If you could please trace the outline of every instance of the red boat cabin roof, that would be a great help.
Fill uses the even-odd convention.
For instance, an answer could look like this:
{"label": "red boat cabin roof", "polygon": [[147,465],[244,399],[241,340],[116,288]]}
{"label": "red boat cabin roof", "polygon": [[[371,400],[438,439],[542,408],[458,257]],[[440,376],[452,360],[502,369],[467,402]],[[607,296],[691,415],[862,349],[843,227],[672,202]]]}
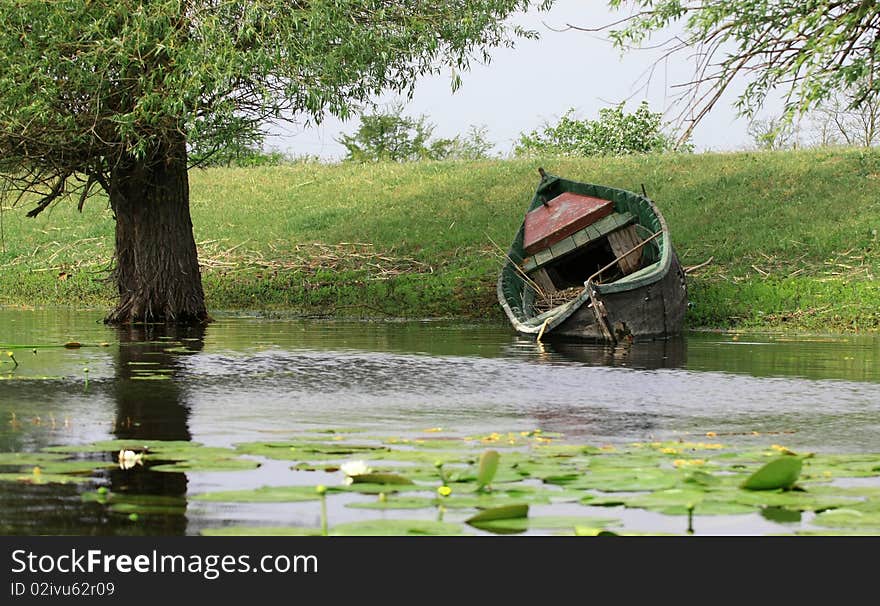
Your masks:
{"label": "red boat cabin roof", "polygon": [[526,214],[524,226],[524,252],[530,255],[549,247],[585,227],[612,213],[614,209],[612,201],[569,192],[565,192]]}

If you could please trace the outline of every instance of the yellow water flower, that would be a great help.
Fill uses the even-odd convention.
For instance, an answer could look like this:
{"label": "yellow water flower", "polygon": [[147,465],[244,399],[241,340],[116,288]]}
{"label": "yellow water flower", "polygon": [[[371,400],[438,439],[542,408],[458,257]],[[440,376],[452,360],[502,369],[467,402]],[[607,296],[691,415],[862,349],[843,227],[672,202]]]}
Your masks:
{"label": "yellow water flower", "polygon": [[438,487],[437,492],[441,497],[447,497],[452,493],[452,489],[446,485]]}
{"label": "yellow water flower", "polygon": [[706,464],[706,460],[702,459],[677,459],[672,462],[675,467],[701,466]]}
{"label": "yellow water flower", "polygon": [[40,476],[41,472],[41,468],[39,466],[35,466],[32,470],[33,475],[36,476]]}
{"label": "yellow water flower", "polygon": [[323,495],[325,494],[327,490],[326,486],[320,484],[315,487],[316,491],[319,495]]}
{"label": "yellow water flower", "polygon": [[423,432],[430,433],[435,433],[442,432],[444,428],[438,427],[433,427],[431,428],[427,428],[423,430]]}
{"label": "yellow water flower", "polygon": [[676,449],[668,447],[660,448],[660,452],[664,454],[679,454],[680,451]]}
{"label": "yellow water flower", "polygon": [[772,446],[771,444],[771,449],[781,453],[782,454],[795,454],[794,452],[787,448],[783,446],[777,444],[773,444]]}
{"label": "yellow water flower", "polygon": [[717,435],[717,433],[713,431],[709,431],[704,434],[708,437],[716,437]]}

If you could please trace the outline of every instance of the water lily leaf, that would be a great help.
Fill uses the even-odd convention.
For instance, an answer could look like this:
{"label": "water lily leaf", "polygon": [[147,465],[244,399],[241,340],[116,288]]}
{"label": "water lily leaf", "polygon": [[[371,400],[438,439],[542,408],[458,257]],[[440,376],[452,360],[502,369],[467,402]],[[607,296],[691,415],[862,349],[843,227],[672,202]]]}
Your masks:
{"label": "water lily leaf", "polygon": [[63,460],[61,461],[48,461],[39,465],[42,473],[53,474],[75,473],[86,474],[90,473],[98,469],[115,467],[119,464],[115,462],[80,460]]}
{"label": "water lily leaf", "polygon": [[431,509],[436,508],[439,502],[437,499],[426,497],[400,497],[396,498],[388,498],[384,500],[364,501],[346,503],[346,507],[357,509],[380,510],[409,509]]}
{"label": "water lily leaf", "polygon": [[[42,452],[59,453],[79,453],[102,452],[113,452],[114,454],[120,450],[132,450],[138,452],[146,451],[153,452],[189,452],[200,449],[205,448],[201,443],[182,441],[145,440],[141,441],[128,439],[120,440],[111,440],[99,441],[83,445],[72,445],[56,446],[44,448]],[[229,449],[219,449],[225,451]]]}
{"label": "water lily leaf", "polygon": [[62,460],[65,458],[65,454],[61,453],[31,452],[4,452],[0,454],[0,465],[7,466],[23,466],[32,467],[38,465],[43,465],[48,462]]}
{"label": "water lily leaf", "polygon": [[364,483],[353,483],[349,485],[336,487],[333,489],[340,491],[374,494],[386,493],[391,494],[398,492],[409,491],[428,491],[433,490],[429,487],[415,484],[416,483],[402,484],[379,484],[363,482]]}
{"label": "water lily leaf", "polygon": [[465,522],[472,525],[490,521],[501,520],[505,520],[517,518],[524,518],[528,516],[529,507],[528,504],[513,504],[484,510],[465,520]]}
{"label": "water lily leaf", "polygon": [[739,503],[730,498],[726,498],[702,491],[697,487],[691,485],[686,488],[675,488],[646,493],[623,495],[594,495],[592,499],[584,500],[584,504],[595,506],[612,506],[623,505],[628,508],[634,508],[660,512],[669,515],[687,515],[692,507],[695,514],[703,515],[728,515],[755,512],[756,506]]}
{"label": "water lily leaf", "polygon": [[594,471],[584,474],[579,479],[563,484],[568,489],[593,489],[605,492],[626,492],[660,490],[672,488],[678,485],[681,476],[676,470],[656,468],[635,469],[627,468],[614,468]]}
{"label": "water lily leaf", "polygon": [[126,515],[133,513],[140,515],[161,515],[165,516],[172,515],[185,515],[186,511],[186,504],[156,504],[129,502],[109,503],[109,510],[115,513]]}
{"label": "water lily leaf", "polygon": [[400,475],[392,473],[365,473],[351,476],[352,483],[357,484],[373,484],[410,485],[415,484],[412,480]]}
{"label": "water lily leaf", "polygon": [[430,535],[457,535],[462,534],[462,527],[458,524],[425,520],[390,520],[379,519],[339,524],[330,529],[330,534],[340,536],[407,536]]}
{"label": "water lily leaf", "polygon": [[205,536],[318,536],[322,535],[321,529],[296,527],[269,527],[227,526],[229,527],[208,528],[200,530],[200,535]]}
{"label": "water lily leaf", "polygon": [[368,456],[372,460],[387,460],[402,463],[412,463],[433,465],[438,462],[445,465],[450,464],[472,464],[478,459],[473,452],[446,450],[421,450],[411,449],[407,450],[397,449],[385,449],[387,450],[371,452]]}
{"label": "water lily leaf", "polygon": [[827,509],[852,506],[862,501],[856,497],[827,494],[814,494],[809,491],[785,490],[773,490],[737,491],[731,494],[732,500],[742,504],[760,507],[784,507],[791,510],[806,511],[821,511]]}
{"label": "water lily leaf", "polygon": [[17,482],[29,484],[46,484],[55,483],[62,484],[85,483],[95,480],[90,476],[68,474],[49,474],[43,473],[37,474],[21,472],[23,473],[0,473],[0,481],[13,482]]}
{"label": "water lily leaf", "polygon": [[582,526],[579,525],[574,527],[574,532],[575,536],[619,536],[619,534],[600,527]]}
{"label": "water lily leaf", "polygon": [[351,444],[336,441],[324,442],[311,441],[307,442],[261,442],[241,443],[236,445],[236,450],[241,454],[255,455],[278,460],[305,461],[341,460],[354,456],[360,458],[372,458],[375,453],[379,453],[389,450],[387,447],[361,444]]}
{"label": "water lily leaf", "polygon": [[260,462],[246,459],[206,459],[199,458],[191,460],[150,466],[150,471],[165,472],[193,472],[222,471],[236,471],[256,469],[261,466]]}
{"label": "water lily leaf", "polygon": [[485,450],[480,457],[479,467],[477,477],[477,483],[480,488],[488,486],[495,477],[498,467],[500,456],[498,452],[494,450]]}
{"label": "water lily leaf", "polygon": [[[298,502],[320,500],[320,496],[314,486],[265,486],[252,490],[216,491],[196,494],[188,497],[192,500],[218,502],[257,502],[261,503]],[[328,487],[328,492],[334,489]]]}
{"label": "water lily leaf", "polygon": [[709,473],[699,470],[695,470],[688,473],[684,478],[684,482],[694,484],[705,487],[711,487],[721,485],[721,479]]}
{"label": "water lily leaf", "polygon": [[514,466],[515,471],[525,477],[536,478],[548,483],[559,484],[564,484],[575,480],[588,470],[589,461],[582,459],[560,459],[556,458],[551,460],[527,461]]}
{"label": "water lily leaf", "polygon": [[418,438],[412,439],[393,438],[384,440],[384,443],[391,446],[402,445],[410,446],[414,448],[428,450],[461,450],[467,448],[467,444],[463,439],[435,438]]}
{"label": "water lily leaf", "polygon": [[761,516],[768,520],[779,523],[799,523],[802,518],[802,512],[798,510],[794,510],[776,506],[769,506],[761,509]]}
{"label": "water lily leaf", "polygon": [[845,509],[841,508],[822,512],[816,515],[811,524],[822,527],[845,528],[864,530],[869,531],[873,534],[880,533],[880,512],[864,512],[854,509]]}
{"label": "water lily leaf", "polygon": [[813,480],[828,480],[845,477],[880,477],[880,455],[875,454],[859,455],[817,455],[804,461],[804,467],[801,478]]}
{"label": "water lily leaf", "polygon": [[83,493],[81,497],[84,502],[94,502],[107,505],[109,510],[115,513],[127,515],[132,513],[154,515],[182,515],[186,513],[187,503],[186,498],[182,496],[154,495],[146,494],[135,494],[123,492],[110,492],[105,489]]}
{"label": "water lily leaf", "polygon": [[529,530],[551,530],[568,529],[573,532],[575,527],[579,526],[600,527],[619,523],[619,520],[595,518],[584,516],[538,516],[536,517],[501,519],[474,523],[467,522],[475,527],[485,531],[506,533],[523,532]]}
{"label": "water lily leaf", "polygon": [[765,490],[790,489],[799,478],[802,467],[802,459],[796,456],[784,455],[767,463],[755,472],[744,481],[741,487],[747,490]]}

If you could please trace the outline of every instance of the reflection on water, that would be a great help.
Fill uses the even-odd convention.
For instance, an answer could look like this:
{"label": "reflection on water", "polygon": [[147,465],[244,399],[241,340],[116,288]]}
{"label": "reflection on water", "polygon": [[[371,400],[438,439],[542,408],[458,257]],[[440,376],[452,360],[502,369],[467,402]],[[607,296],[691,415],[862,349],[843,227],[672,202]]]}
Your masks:
{"label": "reflection on water", "polygon": [[[167,332],[156,326],[117,331],[101,324],[101,312],[0,310],[0,348],[13,348],[20,365],[0,364],[0,451],[27,451],[58,444],[76,444],[112,438],[190,440],[216,445],[273,438],[311,427],[354,427],[390,433],[440,426],[457,433],[542,429],[563,432],[568,438],[596,444],[701,436],[710,431],[727,440],[783,443],[791,447],[820,451],[877,451],[880,426],[880,338],[867,336],[802,337],[694,332],[681,339],[614,348],[570,342],[539,343],[514,336],[506,325],[441,322],[324,322],[225,317],[203,329]],[[26,534],[76,532],[177,534],[192,532],[218,511],[204,509],[160,517],[134,527],[122,519],[108,520],[99,505],[78,500],[79,486],[28,486],[0,483],[0,530]],[[236,488],[249,481],[244,474],[190,474],[112,469],[99,474],[106,487],[117,492],[182,496],[194,490]],[[260,482],[272,482],[270,471],[263,470]],[[62,347],[72,341],[81,347]]]}

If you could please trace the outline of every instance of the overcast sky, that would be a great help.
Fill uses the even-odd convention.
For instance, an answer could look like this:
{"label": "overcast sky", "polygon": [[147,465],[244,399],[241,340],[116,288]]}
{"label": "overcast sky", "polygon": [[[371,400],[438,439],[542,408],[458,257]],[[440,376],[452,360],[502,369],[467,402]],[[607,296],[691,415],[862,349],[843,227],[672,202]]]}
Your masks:
{"label": "overcast sky", "polygon": [[[581,119],[596,119],[599,109],[625,101],[628,111],[633,111],[641,100],[648,100],[652,111],[663,111],[670,121],[677,116],[680,108],[671,106],[678,91],[673,86],[687,81],[694,67],[684,52],[658,64],[659,51],[639,50],[623,54],[601,35],[574,31],[555,31],[571,24],[594,27],[619,19],[624,14],[610,11],[602,0],[558,0],[550,12],[522,14],[515,21],[540,33],[539,41],[520,40],[514,49],[494,49],[489,65],[473,65],[471,71],[462,74],[462,87],[452,94],[449,74],[420,80],[413,99],[406,103],[405,114],[413,116],[425,115],[436,126],[434,136],[450,137],[467,132],[470,125],[487,126],[489,139],[496,144],[496,152],[508,153],[521,132],[538,128],[547,122],[554,122],[571,107]],[[342,132],[353,133],[359,124],[357,118],[344,122],[329,117],[317,128],[287,125],[273,129],[276,134],[267,141],[268,147],[294,155],[315,155],[327,160],[341,159],[345,149],[335,140]],[[735,91],[726,95],[695,130],[693,140],[697,151],[725,151],[745,148],[751,144],[746,120],[737,118],[733,105]],[[394,101],[393,96],[378,100],[384,104]],[[653,75],[646,78],[653,66]]]}

